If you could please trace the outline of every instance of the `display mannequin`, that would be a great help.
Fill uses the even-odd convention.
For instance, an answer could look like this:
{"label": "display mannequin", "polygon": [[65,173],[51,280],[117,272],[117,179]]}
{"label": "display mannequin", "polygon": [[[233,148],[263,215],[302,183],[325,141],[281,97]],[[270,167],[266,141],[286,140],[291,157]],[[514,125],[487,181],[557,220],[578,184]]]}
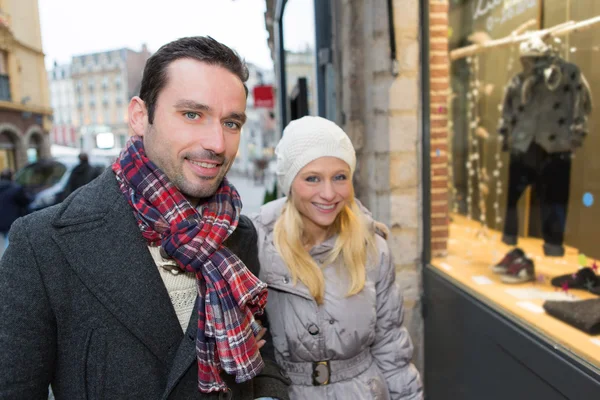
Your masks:
{"label": "display mannequin", "polygon": [[584,76],[575,64],[565,61],[537,36],[520,45],[520,58],[523,70],[511,79],[505,90],[499,133],[503,139],[503,150],[510,152],[508,194],[503,240],[506,244],[513,245],[517,243],[518,226],[517,203],[522,194],[529,185],[534,185],[540,201],[544,254],[551,256],[562,256],[564,252],[563,244],[569,194],[572,151],[582,145],[587,132],[587,118],[592,108],[590,89]]}

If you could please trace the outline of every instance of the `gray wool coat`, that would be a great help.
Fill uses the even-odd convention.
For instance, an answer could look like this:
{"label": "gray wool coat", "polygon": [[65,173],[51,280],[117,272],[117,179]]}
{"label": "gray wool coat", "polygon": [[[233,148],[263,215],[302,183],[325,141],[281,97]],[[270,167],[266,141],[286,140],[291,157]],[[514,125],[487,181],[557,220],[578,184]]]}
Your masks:
{"label": "gray wool coat", "polygon": [[[261,351],[267,365],[260,376],[249,382],[236,384],[230,375],[223,376],[232,391],[227,395],[202,395],[197,388],[197,364],[195,346],[198,313],[193,311],[187,332],[182,331],[166,289],[137,225],[131,209],[120,192],[113,171],[107,170],[99,178],[75,192],[64,203],[17,220],[10,233],[10,245],[0,263],[0,399],[47,399],[49,383],[57,399],[236,399],[249,400],[263,396],[270,396],[286,399],[289,380],[273,361],[272,347],[265,346]],[[247,218],[243,218],[238,228],[226,243],[255,274],[259,274],[256,253],[256,232]]]}
{"label": "gray wool coat", "polygon": [[[422,384],[417,370],[411,362],[413,347],[408,333],[403,324],[403,311],[402,298],[395,280],[394,264],[386,240],[376,234],[377,253],[369,262],[367,268],[367,279],[364,289],[356,295],[347,298],[348,280],[339,263],[323,267],[326,285],[324,305],[318,306],[307,287],[299,281],[294,285],[287,267],[275,248],[273,241],[273,228],[286,199],[279,199],[262,207],[259,213],[250,217],[258,230],[259,256],[261,267],[260,278],[269,285],[269,301],[267,305],[277,362],[285,369],[292,381],[290,396],[292,400],[309,399],[346,400],[414,400],[423,398]],[[335,236],[309,251],[316,262],[321,266],[335,240]],[[312,373],[325,376],[328,362],[330,382],[326,385],[317,386],[313,384]]]}

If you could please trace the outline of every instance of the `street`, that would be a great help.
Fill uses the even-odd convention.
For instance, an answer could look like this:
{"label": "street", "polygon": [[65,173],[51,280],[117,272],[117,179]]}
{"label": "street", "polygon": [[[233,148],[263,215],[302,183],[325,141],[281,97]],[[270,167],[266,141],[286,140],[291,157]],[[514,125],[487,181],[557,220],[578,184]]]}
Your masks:
{"label": "street", "polygon": [[240,194],[243,205],[242,213],[246,215],[250,215],[257,212],[263,203],[266,187],[262,184],[256,184],[250,179],[243,176],[229,173],[227,177],[232,184],[233,184]]}

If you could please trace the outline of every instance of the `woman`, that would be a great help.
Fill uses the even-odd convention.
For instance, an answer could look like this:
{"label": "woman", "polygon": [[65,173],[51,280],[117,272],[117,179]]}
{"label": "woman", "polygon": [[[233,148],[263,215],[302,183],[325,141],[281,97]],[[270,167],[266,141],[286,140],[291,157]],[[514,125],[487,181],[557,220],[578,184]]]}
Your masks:
{"label": "woman", "polygon": [[290,392],[291,399],[400,399],[404,400],[423,399],[422,387],[417,370],[411,363],[412,345],[407,331],[402,325],[402,301],[396,285],[394,265],[386,240],[376,232],[375,223],[354,198],[352,178],[356,162],[355,152],[347,135],[334,123],[320,117],[305,117],[289,123],[276,150],[278,184],[287,197],[266,204],[252,218],[259,235],[260,278],[269,285],[269,299],[267,305],[277,362],[285,369],[292,381]]}

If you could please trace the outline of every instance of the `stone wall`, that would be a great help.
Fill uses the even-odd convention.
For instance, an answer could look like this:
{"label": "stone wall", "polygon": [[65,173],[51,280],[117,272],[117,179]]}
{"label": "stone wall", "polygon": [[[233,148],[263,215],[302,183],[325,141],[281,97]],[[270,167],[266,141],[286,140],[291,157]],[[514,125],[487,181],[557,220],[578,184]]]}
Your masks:
{"label": "stone wall", "polygon": [[396,263],[398,283],[403,293],[405,305],[405,322],[415,345],[414,363],[423,371],[423,323],[421,311],[421,275],[422,229],[421,135],[419,81],[419,29],[418,0],[395,0],[393,4],[396,42],[399,67],[397,75],[392,74],[389,37],[387,0],[334,0],[333,4],[335,60],[337,58],[339,121],[351,137],[358,153],[358,162],[355,185],[359,199],[369,208],[377,219],[387,224],[391,230],[389,242]]}

